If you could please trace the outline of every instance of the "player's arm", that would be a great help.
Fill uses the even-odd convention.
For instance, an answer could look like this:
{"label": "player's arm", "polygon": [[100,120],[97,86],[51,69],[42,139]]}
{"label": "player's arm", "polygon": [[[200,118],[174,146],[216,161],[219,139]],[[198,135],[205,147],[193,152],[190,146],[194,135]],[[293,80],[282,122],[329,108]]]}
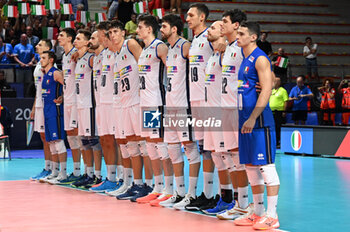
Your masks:
{"label": "player's arm", "polygon": [[253,129],[257,119],[263,111],[267,105],[269,101],[270,95],[271,97],[272,83],[272,79],[273,79],[271,70],[270,65],[270,63],[266,57],[260,56],[257,60],[255,66],[256,69],[259,77],[259,82],[261,86],[261,91],[254,109],[247,121],[243,124],[241,131],[243,133],[251,133]]}
{"label": "player's arm", "polygon": [[189,57],[189,51],[191,44],[190,42],[187,42],[183,44],[182,47],[182,51],[183,57],[184,57],[188,59]]}
{"label": "player's arm", "polygon": [[157,47],[157,56],[161,59],[164,64],[166,64],[166,60],[168,51],[168,47],[164,44],[159,44]]}
{"label": "player's arm", "polygon": [[93,67],[93,61],[94,55],[91,55],[89,58],[89,65],[92,70]]}
{"label": "player's arm", "polygon": [[136,40],[132,39],[130,39],[127,44],[128,48],[133,55],[137,62],[138,62],[141,52],[142,52],[142,48]]}
{"label": "player's arm", "polygon": [[34,101],[30,115],[30,119],[33,120],[34,120],[35,113],[35,109],[36,99],[35,97]]}
{"label": "player's arm", "polygon": [[[63,76],[62,71],[56,70],[54,73],[54,80],[59,83],[63,86],[64,84],[64,80]],[[63,96],[59,96],[58,98],[53,101],[57,104],[61,104],[63,101]]]}

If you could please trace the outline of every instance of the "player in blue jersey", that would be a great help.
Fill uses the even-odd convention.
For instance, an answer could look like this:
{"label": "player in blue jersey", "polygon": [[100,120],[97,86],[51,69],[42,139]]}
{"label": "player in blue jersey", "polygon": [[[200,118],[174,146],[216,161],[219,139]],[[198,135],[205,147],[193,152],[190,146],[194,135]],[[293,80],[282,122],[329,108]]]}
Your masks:
{"label": "player in blue jersey", "polygon": [[[278,175],[274,164],[276,143],[275,136],[275,127],[272,112],[268,104],[273,84],[273,77],[271,69],[271,62],[265,53],[257,47],[256,42],[260,33],[260,27],[258,23],[252,22],[243,22],[238,30],[237,40],[238,46],[242,47],[244,58],[240,67],[238,78],[239,78],[238,100],[239,114],[239,148],[240,162],[246,165],[246,170],[249,181],[252,187],[254,206],[254,211],[250,214],[239,217],[233,222],[237,225],[246,226],[253,226],[254,229],[271,229],[279,227],[278,217],[276,212],[279,187],[280,184]],[[267,189],[267,211],[265,214],[263,199],[265,184]],[[258,81],[261,86],[261,93],[257,92],[255,87]]]}
{"label": "player in blue jersey", "polygon": [[[41,58],[40,62],[45,74],[44,74],[42,82],[42,97],[44,104],[45,137],[47,142],[49,142],[50,150],[54,160],[59,160],[61,167],[60,173],[56,176],[51,176],[48,181],[50,183],[55,183],[62,180],[67,179],[66,168],[67,154],[65,144],[64,142],[65,136],[63,121],[62,87],[63,83],[63,75],[61,71],[54,67],[55,59],[55,54],[51,51],[45,51],[41,54]],[[54,162],[52,174],[57,173],[59,168],[58,163]]]}

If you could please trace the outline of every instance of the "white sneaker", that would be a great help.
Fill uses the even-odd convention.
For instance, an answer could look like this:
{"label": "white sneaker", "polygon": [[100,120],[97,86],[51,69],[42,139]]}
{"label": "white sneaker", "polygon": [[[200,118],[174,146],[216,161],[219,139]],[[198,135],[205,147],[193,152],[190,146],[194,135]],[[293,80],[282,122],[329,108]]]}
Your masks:
{"label": "white sneaker", "polygon": [[64,175],[60,173],[57,177],[47,181],[49,184],[55,185],[60,183],[61,181],[66,179],[67,177],[67,175],[64,176]]}
{"label": "white sneaker", "polygon": [[227,210],[216,215],[218,219],[225,220],[232,220],[238,218],[242,216],[245,216],[251,214],[253,211],[252,204],[248,205],[248,207],[244,209],[243,209],[238,206],[238,202],[236,201],[234,208]]}
{"label": "white sneaker", "polygon": [[53,179],[57,178],[58,175],[52,174],[50,174],[50,175],[39,179],[39,182],[42,183],[49,183],[47,182]]}
{"label": "white sneaker", "polygon": [[184,207],[188,205],[195,200],[195,198],[193,198],[190,194],[186,194],[184,198],[179,202],[173,205],[173,209],[174,208],[178,210],[183,210],[186,208]]}
{"label": "white sneaker", "polygon": [[130,186],[127,186],[127,185],[123,183],[123,185],[119,188],[116,190],[108,192],[104,192],[108,195],[112,197],[115,197],[121,194],[123,194],[127,191]]}
{"label": "white sneaker", "polygon": [[[168,199],[164,201],[159,202],[159,205],[165,207],[171,207],[175,204],[181,201],[184,197],[179,196],[177,192],[175,191],[173,195]],[[161,197],[163,195],[162,193]]]}

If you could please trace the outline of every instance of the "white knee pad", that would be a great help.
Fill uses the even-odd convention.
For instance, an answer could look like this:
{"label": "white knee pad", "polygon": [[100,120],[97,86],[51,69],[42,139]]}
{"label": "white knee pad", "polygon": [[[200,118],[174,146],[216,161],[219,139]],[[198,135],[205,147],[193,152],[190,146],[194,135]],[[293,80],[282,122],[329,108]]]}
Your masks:
{"label": "white knee pad", "polygon": [[150,160],[155,160],[161,158],[158,154],[156,147],[156,144],[152,142],[147,142],[146,144],[147,152],[149,156]]}
{"label": "white knee pad", "polygon": [[140,155],[140,150],[137,142],[133,141],[129,141],[127,144],[127,151],[131,157],[135,157]]}
{"label": "white knee pad", "polygon": [[245,165],[240,163],[239,154],[238,152],[233,152],[232,155],[233,160],[234,164],[235,171],[242,171],[246,170],[246,169]]}
{"label": "white knee pad", "polygon": [[211,155],[211,151],[208,151],[204,150],[202,156],[203,154],[203,160],[210,160],[212,158]]}
{"label": "white knee pad", "polygon": [[168,147],[168,151],[170,158],[172,162],[172,164],[177,164],[183,162],[184,162],[183,156],[181,150],[181,144],[169,144]]}
{"label": "white knee pad", "polygon": [[200,156],[200,154],[198,150],[197,145],[196,143],[188,143],[190,144],[185,144],[184,147],[185,153],[187,157],[189,164],[195,164],[200,162],[201,161]]}
{"label": "white knee pad", "polygon": [[165,160],[170,158],[168,153],[167,144],[163,142],[159,142],[161,143],[157,143],[156,146],[156,147],[158,154],[161,158],[161,160]]}
{"label": "white knee pad", "polygon": [[60,139],[60,140],[55,141],[55,145],[57,153],[57,154],[61,154],[67,152],[66,147],[64,141]]}
{"label": "white knee pad", "polygon": [[77,136],[67,136],[67,140],[69,144],[71,150],[72,149],[78,149],[80,148],[79,137]]}
{"label": "white knee pad", "polygon": [[264,179],[260,171],[260,166],[246,166],[246,170],[247,176],[251,186],[255,186],[264,185]]}
{"label": "white knee pad", "polygon": [[144,140],[140,141],[138,143],[142,158],[143,157],[148,156],[147,148],[146,145],[146,141]]}
{"label": "white knee pad", "polygon": [[260,171],[266,185],[267,186],[276,186],[280,185],[279,177],[276,170],[275,165],[276,164],[267,164],[269,165],[264,165],[260,166]]}
{"label": "white knee pad", "polygon": [[[230,173],[234,171],[236,171],[233,157],[233,154],[229,152],[223,152],[222,154],[221,152],[221,157],[225,165],[225,166]],[[213,159],[214,161],[214,158]]]}
{"label": "white knee pad", "polygon": [[52,155],[57,155],[58,153],[56,149],[55,141],[51,141],[50,143],[49,141],[49,145],[50,151]]}
{"label": "white knee pad", "polygon": [[82,146],[83,150],[89,150],[91,149],[90,144],[88,139],[89,138],[85,136],[81,136]]}
{"label": "white knee pad", "polygon": [[213,162],[214,162],[215,166],[216,167],[218,171],[223,171],[227,169],[225,164],[223,160],[221,154],[223,153],[219,152],[212,152],[211,154]]}
{"label": "white knee pad", "polygon": [[130,155],[128,151],[127,146],[126,144],[120,144],[120,147],[122,158],[126,159],[131,157],[130,156]]}

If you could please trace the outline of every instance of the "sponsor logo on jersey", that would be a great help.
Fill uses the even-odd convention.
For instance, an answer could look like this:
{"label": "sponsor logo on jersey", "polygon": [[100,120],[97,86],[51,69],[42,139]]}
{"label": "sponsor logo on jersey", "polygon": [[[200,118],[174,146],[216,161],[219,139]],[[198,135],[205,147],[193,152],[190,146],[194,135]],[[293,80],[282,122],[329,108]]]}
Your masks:
{"label": "sponsor logo on jersey", "polygon": [[147,54],[146,57],[147,58],[149,59],[153,56],[151,54]]}
{"label": "sponsor logo on jersey", "polygon": [[122,76],[132,71],[133,71],[131,65],[127,66],[121,69],[119,73],[120,73],[120,76]]}
{"label": "sponsor logo on jersey", "polygon": [[159,110],[153,111],[149,110],[145,110],[143,113],[143,127],[146,128],[160,128],[161,124],[161,112],[157,111]]}
{"label": "sponsor logo on jersey", "polygon": [[67,75],[71,75],[71,69],[65,69],[64,71],[64,75],[67,76]]}
{"label": "sponsor logo on jersey", "polygon": [[258,156],[257,159],[260,160],[264,160],[265,158],[264,159],[264,154],[260,153],[256,156]]}
{"label": "sponsor logo on jersey", "polygon": [[125,53],[122,57],[122,60],[126,60],[127,58],[126,54]]}
{"label": "sponsor logo on jersey", "polygon": [[189,62],[193,62],[191,63],[198,62],[204,62],[203,56],[201,55],[194,55],[189,57]]}
{"label": "sponsor logo on jersey", "polygon": [[249,88],[249,81],[245,82],[242,80],[238,80],[238,88]]}
{"label": "sponsor logo on jersey", "polygon": [[234,58],[236,57],[236,53],[231,53],[231,57]]}
{"label": "sponsor logo on jersey", "polygon": [[42,79],[42,77],[40,76],[36,76],[34,77],[35,79],[36,84],[37,83],[41,81]]}
{"label": "sponsor logo on jersey", "polygon": [[111,66],[109,65],[103,65],[102,71],[111,71]]}
{"label": "sponsor logo on jersey", "polygon": [[248,60],[251,62],[253,62],[255,58],[256,57],[250,56]]}
{"label": "sponsor logo on jersey", "polygon": [[204,47],[204,43],[199,43],[199,48],[203,49],[202,48]]}
{"label": "sponsor logo on jersey", "polygon": [[85,64],[81,64],[80,67],[81,68],[85,68],[87,66]]}
{"label": "sponsor logo on jersey", "polygon": [[168,74],[173,73],[177,73],[177,66],[168,66],[167,69],[167,73],[170,73]]}
{"label": "sponsor logo on jersey", "polygon": [[76,74],[75,78],[76,80],[80,80],[84,79],[84,74]]}
{"label": "sponsor logo on jersey", "polygon": [[210,74],[206,74],[205,81],[206,82],[214,82],[215,80],[215,75]]}
{"label": "sponsor logo on jersey", "polygon": [[222,69],[222,72],[225,73],[235,73],[235,66],[224,65]]}
{"label": "sponsor logo on jersey", "polygon": [[94,70],[93,73],[94,77],[95,77],[101,74],[101,70]]}
{"label": "sponsor logo on jersey", "polygon": [[139,65],[139,72],[151,72],[151,66],[149,65]]}
{"label": "sponsor logo on jersey", "polygon": [[42,94],[50,94],[51,90],[50,92],[50,89],[42,89]]}
{"label": "sponsor logo on jersey", "polygon": [[300,150],[300,149],[302,145],[302,137],[301,133],[297,130],[293,131],[293,132],[291,136],[291,145],[293,149],[293,150],[297,151]]}
{"label": "sponsor logo on jersey", "polygon": [[244,69],[244,73],[247,74],[249,70],[249,67],[247,65]]}
{"label": "sponsor logo on jersey", "polygon": [[114,79],[119,79],[120,77],[120,76],[119,72],[114,72]]}

